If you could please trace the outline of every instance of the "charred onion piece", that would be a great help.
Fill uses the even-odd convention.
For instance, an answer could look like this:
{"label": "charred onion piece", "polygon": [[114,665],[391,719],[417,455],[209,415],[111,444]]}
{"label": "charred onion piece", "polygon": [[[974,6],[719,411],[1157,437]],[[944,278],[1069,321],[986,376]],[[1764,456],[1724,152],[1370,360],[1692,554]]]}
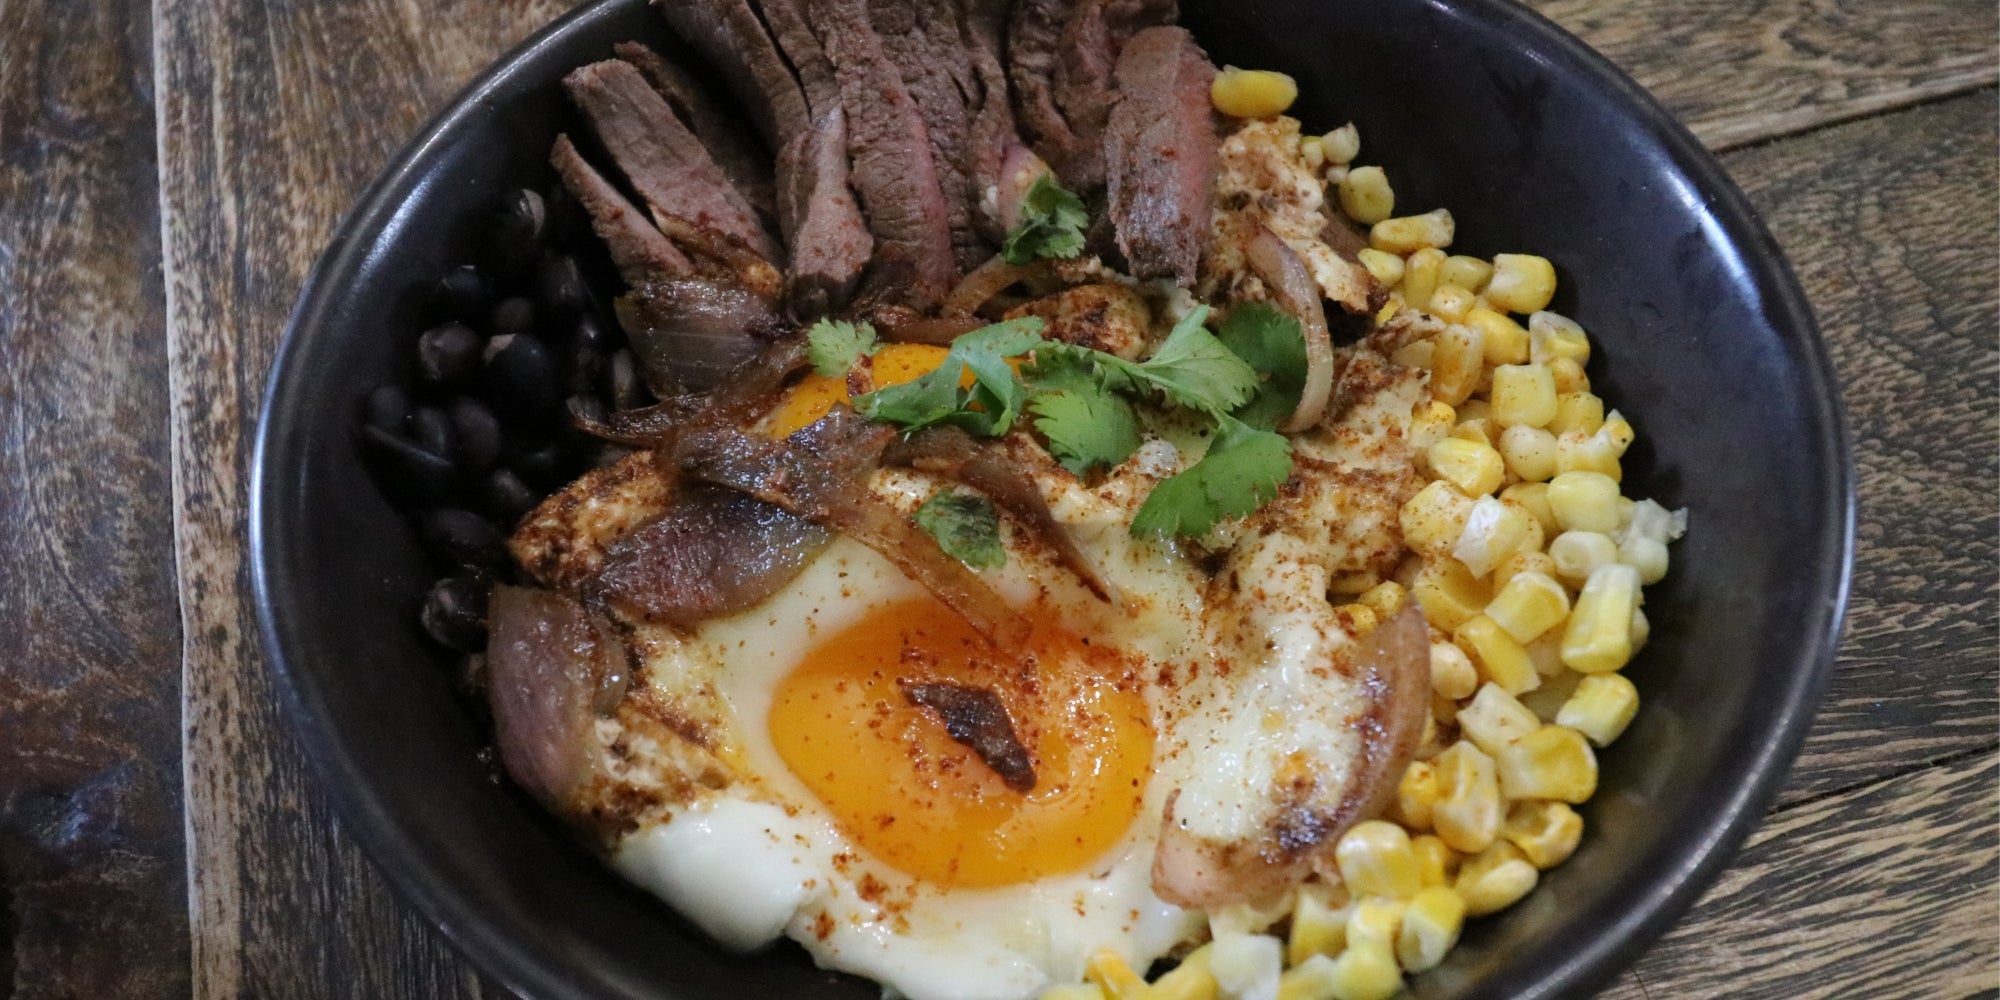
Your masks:
{"label": "charred onion piece", "polygon": [[488,692],[502,764],[517,783],[557,813],[570,813],[575,797],[599,771],[590,733],[596,717],[609,713],[623,696],[630,679],[627,652],[611,625],[570,597],[555,591],[496,586],[489,601]]}
{"label": "charred onion piece", "polygon": [[614,543],[590,588],[593,594],[610,598],[621,607],[650,620],[685,626],[756,606],[792,580],[831,540],[831,532],[810,520],[744,494],[703,484],[687,484],[680,489],[663,516]]}
{"label": "charred onion piece", "polygon": [[659,397],[710,390],[792,328],[765,299],[726,284],[698,278],[648,280],[617,301],[617,313],[650,389]]}
{"label": "charred onion piece", "polygon": [[962,317],[945,316],[900,322],[881,327],[881,336],[887,341],[948,346],[959,336],[987,325],[984,320],[969,316]]}
{"label": "charred onion piece", "polygon": [[995,644],[1005,648],[1021,648],[1032,630],[1028,622],[964,564],[942,551],[935,539],[866,487],[865,473],[877,465],[894,432],[868,422],[843,405],[784,443],[757,438],[730,427],[705,428],[690,432],[682,441],[682,469],[690,476],[736,489],[848,535],[885,556]]}
{"label": "charred onion piece", "polygon": [[1260,225],[1258,233],[1246,247],[1246,260],[1271,293],[1276,305],[1300,321],[1306,349],[1307,373],[1299,404],[1281,430],[1288,432],[1304,431],[1319,423],[1329,401],[1334,377],[1334,361],[1332,343],[1319,288],[1297,253],[1266,227]]}
{"label": "charred onion piece", "polygon": [[946,682],[918,683],[899,678],[898,686],[910,704],[935,710],[944,722],[947,733],[953,740],[968,747],[1014,791],[1023,793],[1032,792],[1038,781],[1028,753],[1019,740],[1006,707],[994,693],[987,689]]}
{"label": "charred onion piece", "polygon": [[1011,265],[1001,256],[997,255],[967,274],[944,298],[942,313],[946,316],[972,316],[991,299],[1012,285],[1047,273],[1047,263],[1039,261],[1026,265]]}
{"label": "charred onion piece", "polygon": [[937,473],[979,490],[1015,517],[1029,531],[1050,545],[1063,563],[1098,597],[1114,605],[1121,603],[1114,589],[1077,545],[1065,527],[1054,517],[1031,476],[995,443],[979,441],[958,428],[929,428],[891,446],[884,458],[890,464],[907,465],[923,471]]}

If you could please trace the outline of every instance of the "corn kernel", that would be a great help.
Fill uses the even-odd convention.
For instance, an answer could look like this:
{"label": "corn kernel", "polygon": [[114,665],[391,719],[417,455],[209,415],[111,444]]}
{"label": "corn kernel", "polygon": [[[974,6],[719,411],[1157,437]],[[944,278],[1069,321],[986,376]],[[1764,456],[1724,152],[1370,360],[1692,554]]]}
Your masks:
{"label": "corn kernel", "polygon": [[1532,891],[1539,879],[1539,872],[1518,848],[1505,841],[1498,841],[1462,865],[1454,887],[1465,904],[1468,917],[1493,913],[1512,905]]}
{"label": "corn kernel", "polygon": [[1264,70],[1248,70],[1226,65],[1213,79],[1211,86],[1212,107],[1223,114],[1238,118],[1271,118],[1283,113],[1296,99],[1298,92],[1296,81],[1287,74]]}
{"label": "corn kernel", "polygon": [[1432,248],[1424,248],[1409,254],[1405,262],[1404,274],[1399,290],[1406,305],[1415,309],[1426,309],[1438,285],[1437,277],[1445,256],[1442,251]]}
{"label": "corn kernel", "polygon": [[1220,992],[1232,998],[1274,995],[1283,969],[1283,945],[1275,937],[1259,934],[1229,934],[1215,936],[1208,959],[1208,970]]}
{"label": "corn kernel", "polygon": [[[1552,577],[1558,574],[1553,560],[1544,551],[1527,551],[1523,550],[1510,555],[1495,568],[1491,581],[1496,593],[1507,586],[1515,576],[1524,573],[1539,573]],[[1506,498],[1509,491],[1503,491],[1503,502],[1514,502]]]}
{"label": "corn kernel", "polygon": [[1521,254],[1498,254],[1493,259],[1494,272],[1483,294],[1489,302],[1511,313],[1528,314],[1544,309],[1552,298],[1556,287],[1556,277],[1551,262],[1540,256]]}
{"label": "corn kernel", "polygon": [[1421,882],[1425,887],[1448,886],[1455,875],[1462,856],[1432,832],[1412,837],[1412,852],[1417,861]]}
{"label": "corn kernel", "polygon": [[1415,858],[1411,852],[1409,835],[1401,826],[1381,820],[1369,820],[1357,824],[1344,833],[1336,844],[1335,859],[1343,880],[1351,891],[1368,896],[1404,898],[1414,895],[1421,886]]}
{"label": "corn kernel", "polygon": [[1346,947],[1346,924],[1352,905],[1344,888],[1309,882],[1299,894],[1294,907],[1286,950],[1286,965],[1299,965],[1314,955],[1333,956]]}
{"label": "corn kernel", "polygon": [[1633,651],[1631,622],[1637,604],[1639,588],[1637,572],[1624,564],[1610,563],[1592,570],[1576,600],[1562,641],[1561,654],[1564,664],[1581,673],[1595,674],[1621,669],[1629,660]]}
{"label": "corn kernel", "polygon": [[1463,532],[1475,502],[1459,492],[1451,483],[1441,479],[1428,484],[1407,500],[1400,512],[1399,525],[1405,544],[1415,551],[1428,555],[1441,556],[1449,551]]}
{"label": "corn kernel", "polygon": [[1350,172],[1350,165],[1340,164],[1338,165],[1330,165],[1325,168],[1323,174],[1324,183],[1328,186],[1337,189],[1338,185],[1345,181]]}
{"label": "corn kernel", "polygon": [[1299,139],[1299,155],[1309,169],[1313,171],[1318,171],[1326,165],[1322,136],[1306,136]]}
{"label": "corn kernel", "polygon": [[[1489,418],[1482,416],[1469,418],[1462,417],[1447,436],[1483,445],[1490,448],[1496,447],[1498,428],[1494,426]],[[1467,402],[1468,407],[1477,400]]]}
{"label": "corn kernel", "polygon": [[[1420,456],[1426,452],[1430,445],[1444,438],[1455,425],[1457,418],[1453,407],[1441,401],[1432,400],[1417,406],[1411,420],[1410,431],[1407,439],[1413,452]],[[1431,346],[1429,341],[1417,341],[1416,345]]]}
{"label": "corn kernel", "polygon": [[1472,398],[1457,406],[1456,411],[1457,421],[1462,424],[1469,421],[1486,419],[1490,418],[1491,410],[1489,402],[1483,399]]}
{"label": "corn kernel", "polygon": [[1482,679],[1512,695],[1522,694],[1539,686],[1540,678],[1523,647],[1487,616],[1481,613],[1453,630],[1454,641],[1473,658]]}
{"label": "corn kernel", "polygon": [[1295,906],[1297,888],[1292,888],[1265,900],[1237,902],[1210,909],[1208,919],[1211,935],[1262,933],[1292,912]]}
{"label": "corn kernel", "polygon": [[1557,400],[1552,376],[1545,365],[1530,364],[1526,365],[1504,364],[1496,368],[1492,375],[1492,406],[1495,420],[1504,427],[1518,426],[1544,427],[1556,416]]}
{"label": "corn kernel", "polygon": [[1622,456],[1636,438],[1636,432],[1628,420],[1618,411],[1614,410],[1607,414],[1598,434],[1606,437],[1615,449],[1617,455]]}
{"label": "corn kernel", "polygon": [[1409,589],[1423,611],[1428,623],[1442,630],[1450,631],[1479,614],[1491,598],[1490,589],[1455,559],[1443,558],[1426,562]]}
{"label": "corn kernel", "polygon": [[1602,399],[1587,391],[1558,394],[1556,413],[1546,428],[1556,434],[1572,433],[1593,434],[1603,425],[1605,412]]}
{"label": "corn kernel", "polygon": [[1480,496],[1473,504],[1461,534],[1452,549],[1452,555],[1462,563],[1476,576],[1488,576],[1501,560],[1523,548],[1531,530],[1539,527],[1524,509],[1489,496]]}
{"label": "corn kernel", "polygon": [[[1541,522],[1526,505],[1517,500],[1506,497],[1504,489],[1500,502],[1510,510],[1518,513],[1526,530],[1515,552],[1510,554],[1522,553],[1541,554],[1546,546],[1547,533]],[[1500,581],[1496,581],[1496,590]]]}
{"label": "corn kernel", "polygon": [[1635,569],[1642,584],[1651,585],[1664,577],[1669,567],[1669,554],[1665,544],[1654,539],[1641,537],[1629,537],[1618,549],[1618,561]]}
{"label": "corn kernel", "polygon": [[1542,722],[1512,695],[1497,685],[1489,683],[1482,686],[1471,702],[1458,712],[1456,717],[1464,737],[1488,756],[1495,757],[1511,743],[1541,728]]}
{"label": "corn kernel", "polygon": [[1494,600],[1488,604],[1485,614],[1516,641],[1526,644],[1567,619],[1570,607],[1567,591],[1556,579],[1539,572],[1514,574],[1496,593]]}
{"label": "corn kernel", "polygon": [[1376,281],[1385,287],[1393,287],[1401,281],[1405,273],[1405,262],[1402,256],[1368,247],[1355,252],[1357,259]]}
{"label": "corn kernel", "polygon": [[1431,688],[1436,694],[1454,700],[1472,696],[1479,683],[1476,669],[1467,654],[1454,643],[1446,642],[1433,642],[1430,647]]}
{"label": "corn kernel", "polygon": [[[1543,684],[1534,691],[1521,697],[1520,701],[1544,723],[1559,723],[1560,712],[1585,676],[1563,666],[1559,659],[1560,636],[1553,632],[1529,646],[1530,654],[1544,678]],[[1544,669],[1544,664],[1552,664],[1551,669]]]}
{"label": "corn kernel", "polygon": [[[1393,362],[1402,366],[1427,370],[1432,367],[1435,350],[1435,344],[1430,340],[1414,340],[1397,348],[1390,356]],[[1393,298],[1384,310],[1395,309],[1398,304]],[[1447,405],[1440,402],[1437,405]]]}
{"label": "corn kernel", "polygon": [[1618,546],[1609,536],[1600,532],[1566,531],[1556,537],[1549,545],[1548,554],[1555,564],[1557,577],[1579,589],[1597,568],[1617,562]]}
{"label": "corn kernel", "polygon": [[1441,283],[1436,286],[1424,308],[1433,315],[1448,322],[1463,322],[1478,300],[1473,292],[1449,283]]}
{"label": "corn kernel", "polygon": [[[1635,653],[1644,646],[1650,635],[1650,624],[1641,607],[1634,607],[1631,629],[1632,636],[1631,641]],[[1639,598],[1643,602],[1644,595],[1642,590]]]}
{"label": "corn kernel", "polygon": [[1424,972],[1440,964],[1458,939],[1465,915],[1465,904],[1455,891],[1440,885],[1425,889],[1413,897],[1405,911],[1397,941],[1397,959],[1404,969],[1412,973]]}
{"label": "corn kernel", "polygon": [[1483,290],[1493,274],[1493,267],[1487,262],[1475,257],[1463,255],[1452,255],[1447,260],[1441,273],[1441,280],[1445,283],[1477,293]]}
{"label": "corn kernel", "polygon": [[1655,501],[1648,499],[1634,502],[1626,530],[1626,537],[1642,537],[1666,543],[1681,537],[1685,528],[1679,523],[1685,519],[1685,512],[1671,512]]}
{"label": "corn kernel", "polygon": [[1411,830],[1420,832],[1430,829],[1432,810],[1438,797],[1437,777],[1434,765],[1427,761],[1415,760],[1408,765],[1398,783],[1394,807],[1396,821]]}
{"label": "corn kernel", "polygon": [[1464,496],[1482,498],[1498,489],[1504,476],[1504,459],[1491,445],[1449,437],[1432,445],[1426,456],[1433,474],[1450,483]]}
{"label": "corn kernel", "polygon": [[1536,363],[1548,363],[1560,358],[1569,358],[1580,364],[1587,363],[1590,351],[1589,341],[1583,328],[1573,320],[1560,314],[1544,310],[1531,314],[1528,325],[1531,357]]}
{"label": "corn kernel", "polygon": [[1559,435],[1557,439],[1556,466],[1558,476],[1571,472],[1592,472],[1606,476],[1615,483],[1622,480],[1622,468],[1619,461],[1620,448],[1600,430],[1597,434],[1585,435],[1574,432]]}
{"label": "corn kernel", "polygon": [[1454,406],[1464,403],[1478,386],[1484,371],[1483,343],[1479,332],[1465,325],[1451,324],[1434,338],[1431,360],[1431,391],[1436,398]]}
{"label": "corn kernel", "polygon": [[1557,358],[1547,363],[1559,394],[1590,391],[1590,381],[1581,363],[1572,358]]}
{"label": "corn kernel", "polygon": [[1420,215],[1387,218],[1372,224],[1369,243],[1377,248],[1407,255],[1424,248],[1440,249],[1449,246],[1453,240],[1455,227],[1453,218],[1448,210],[1440,208]]}
{"label": "corn kernel", "polygon": [[1327,161],[1332,164],[1343,165],[1351,163],[1358,154],[1360,143],[1358,129],[1351,122],[1327,133],[1321,137],[1321,144]]}
{"label": "corn kernel", "polygon": [[1552,534],[1559,529],[1547,500],[1548,486],[1544,483],[1520,483],[1508,487],[1499,494],[1504,501],[1520,504],[1540,523],[1546,533]]}
{"label": "corn kernel", "polygon": [[1502,826],[1502,837],[1522,851],[1527,860],[1537,868],[1544,871],[1559,865],[1573,854],[1579,843],[1583,824],[1577,813],[1568,804],[1552,801],[1519,801],[1510,807]]}
{"label": "corn kernel", "polygon": [[1393,581],[1384,581],[1369,588],[1358,596],[1357,602],[1372,609],[1380,617],[1387,618],[1401,609],[1408,600],[1407,589]]}
{"label": "corn kernel", "polygon": [[1371,945],[1393,946],[1404,907],[1402,899],[1364,896],[1358,899],[1349,911],[1346,933],[1348,949]]}
{"label": "corn kernel", "polygon": [[1351,946],[1333,961],[1333,1000],[1389,1000],[1403,989],[1401,971],[1394,955],[1392,941]]}
{"label": "corn kernel", "polygon": [[1508,799],[1547,799],[1575,803],[1586,802],[1595,791],[1598,771],[1594,753],[1580,732],[1560,725],[1544,725],[1503,747],[1495,757],[1502,795]]}
{"label": "corn kernel", "polygon": [[1529,341],[1527,331],[1505,314],[1483,307],[1476,307],[1467,312],[1465,324],[1480,331],[1483,337],[1484,360],[1489,364],[1521,364],[1529,359]]}
{"label": "corn kernel", "polygon": [[1143,1000],[1146,994],[1147,985],[1141,976],[1133,970],[1122,956],[1107,947],[1098,951],[1087,961],[1085,979],[1100,987],[1109,1000]]}
{"label": "corn kernel", "polygon": [[[1174,968],[1155,979],[1144,995],[1144,1000],[1215,1000],[1218,994],[1218,983],[1211,970],[1213,943],[1205,944],[1189,954]],[[1272,943],[1275,957],[1275,939]]]}
{"label": "corn kernel", "polygon": [[1092,983],[1058,985],[1047,988],[1040,995],[1039,1000],[1106,1000],[1103,989]]}
{"label": "corn kernel", "polygon": [[1579,731],[1595,746],[1604,748],[1616,740],[1628,726],[1636,712],[1639,700],[1636,688],[1628,678],[1616,673],[1601,673],[1584,676],[1577,684],[1573,693],[1557,713],[1555,723]]}
{"label": "corn kernel", "polygon": [[1599,472],[1575,471],[1560,474],[1549,482],[1548,497],[1551,510],[1558,525],[1565,531],[1611,532],[1617,528],[1617,501],[1619,497],[1617,481]]}
{"label": "corn kernel", "polygon": [[1335,960],[1327,954],[1314,954],[1295,964],[1281,975],[1275,1000],[1333,1000],[1337,980]]}
{"label": "corn kernel", "polygon": [[1495,762],[1470,741],[1459,741],[1432,760],[1438,774],[1440,798],[1433,808],[1432,821],[1437,836],[1453,849],[1467,853],[1481,852],[1494,842],[1503,815]]}
{"label": "corn kernel", "polygon": [[1378,166],[1365,166],[1350,169],[1345,179],[1339,183],[1337,194],[1342,210],[1355,222],[1371,226],[1391,218],[1394,206],[1394,193],[1383,169]]}

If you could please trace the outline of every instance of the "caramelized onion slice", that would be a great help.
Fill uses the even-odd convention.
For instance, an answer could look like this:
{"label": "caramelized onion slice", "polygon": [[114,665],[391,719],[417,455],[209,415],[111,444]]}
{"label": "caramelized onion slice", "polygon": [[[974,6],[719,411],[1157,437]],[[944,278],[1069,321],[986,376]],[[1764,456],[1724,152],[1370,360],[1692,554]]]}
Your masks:
{"label": "caramelized onion slice", "polygon": [[616,706],[630,680],[628,653],[610,624],[587,610],[573,598],[557,592],[500,585],[489,599],[488,692],[502,764],[514,781],[554,811],[567,814],[600,767],[593,745],[593,721]]}
{"label": "caramelized onion slice", "polygon": [[615,603],[619,608],[650,620],[685,626],[756,606],[796,577],[831,540],[831,532],[806,518],[741,493],[702,484],[683,485],[664,515],[613,544],[589,590]]}
{"label": "caramelized onion slice", "polygon": [[1296,252],[1266,227],[1260,225],[1258,233],[1246,246],[1246,260],[1272,294],[1276,305],[1299,320],[1304,337],[1307,359],[1306,377],[1299,404],[1281,429],[1287,432],[1298,432],[1317,425],[1330,399],[1334,376],[1333,349],[1320,289]]}
{"label": "caramelized onion slice", "polygon": [[1010,265],[1002,256],[997,255],[967,273],[945,297],[941,309],[944,316],[972,316],[991,299],[1014,284],[1045,274],[1048,270],[1047,262],[1039,261],[1025,265]]}

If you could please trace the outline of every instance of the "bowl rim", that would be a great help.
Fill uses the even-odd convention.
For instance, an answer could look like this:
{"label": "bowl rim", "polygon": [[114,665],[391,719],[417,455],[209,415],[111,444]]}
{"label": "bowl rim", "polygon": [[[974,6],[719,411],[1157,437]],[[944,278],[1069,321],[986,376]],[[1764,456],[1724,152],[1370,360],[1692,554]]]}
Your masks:
{"label": "bowl rim", "polygon": [[[1643,137],[1666,151],[1671,169],[1718,197],[1708,208],[1730,244],[1743,251],[1776,328],[1798,333],[1795,349],[1804,406],[1815,418],[1816,459],[1829,473],[1818,494],[1830,516],[1809,562],[1821,569],[1811,591],[1821,599],[1801,626],[1801,639],[1768,727],[1752,738],[1754,752],[1719,808],[1660,852],[1668,867],[1650,878],[1614,922],[1558,959],[1529,969],[1537,975],[1514,995],[1525,998],[1577,995],[1606,983],[1695,903],[1763,817],[1809,731],[1835,662],[1852,582],[1857,505],[1851,441],[1827,345],[1789,262],[1747,198],[1715,158],[1675,116],[1606,57],[1535,11],[1513,0],[1420,0],[1439,10],[1467,15],[1502,33],[1520,33],[1537,51],[1552,52],[1611,93],[1645,126]],[[248,569],[263,653],[277,678],[285,715],[334,809],[401,899],[416,909],[475,967],[523,996],[587,998],[578,982],[557,973],[541,947],[507,934],[456,890],[382,800],[327,720],[325,699],[311,680],[294,668],[287,651],[300,645],[300,626],[275,556],[290,544],[274,515],[286,484],[273,471],[296,412],[283,405],[310,388],[295,359],[326,324],[342,284],[373,252],[375,240],[422,178],[433,149],[474,122],[494,96],[513,87],[516,66],[563,44],[569,35],[643,0],[589,0],[540,28],[477,75],[405,144],[363,192],[309,272],[276,350],[262,400],[249,472]]]}

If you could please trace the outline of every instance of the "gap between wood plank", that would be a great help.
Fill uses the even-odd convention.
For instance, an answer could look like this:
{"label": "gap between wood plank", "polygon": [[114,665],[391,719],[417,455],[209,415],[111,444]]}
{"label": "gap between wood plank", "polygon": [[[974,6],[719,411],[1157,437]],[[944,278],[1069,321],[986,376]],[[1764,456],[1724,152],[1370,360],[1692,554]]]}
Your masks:
{"label": "gap between wood plank", "polygon": [[1962,749],[1940,757],[1909,765],[1869,779],[1821,791],[1810,796],[1775,806],[1766,813],[1766,819],[1820,803],[1830,799],[1854,794],[1870,788],[1929,770],[1953,766],[1967,759],[2000,750],[2000,739],[1979,746]]}
{"label": "gap between wood plank", "polygon": [[[1738,116],[1715,120],[1713,126],[1700,122],[1688,122],[1688,126],[1711,152],[1716,155],[1763,146],[1804,136],[1868,118],[1898,113],[1964,96],[2000,83],[2000,65],[1992,69],[1904,91],[1858,99],[1848,105],[1817,105],[1771,117],[1778,125],[1767,132],[1733,124],[1755,120],[1757,116]],[[1815,116],[1808,112],[1841,106],[1840,112]]]}

